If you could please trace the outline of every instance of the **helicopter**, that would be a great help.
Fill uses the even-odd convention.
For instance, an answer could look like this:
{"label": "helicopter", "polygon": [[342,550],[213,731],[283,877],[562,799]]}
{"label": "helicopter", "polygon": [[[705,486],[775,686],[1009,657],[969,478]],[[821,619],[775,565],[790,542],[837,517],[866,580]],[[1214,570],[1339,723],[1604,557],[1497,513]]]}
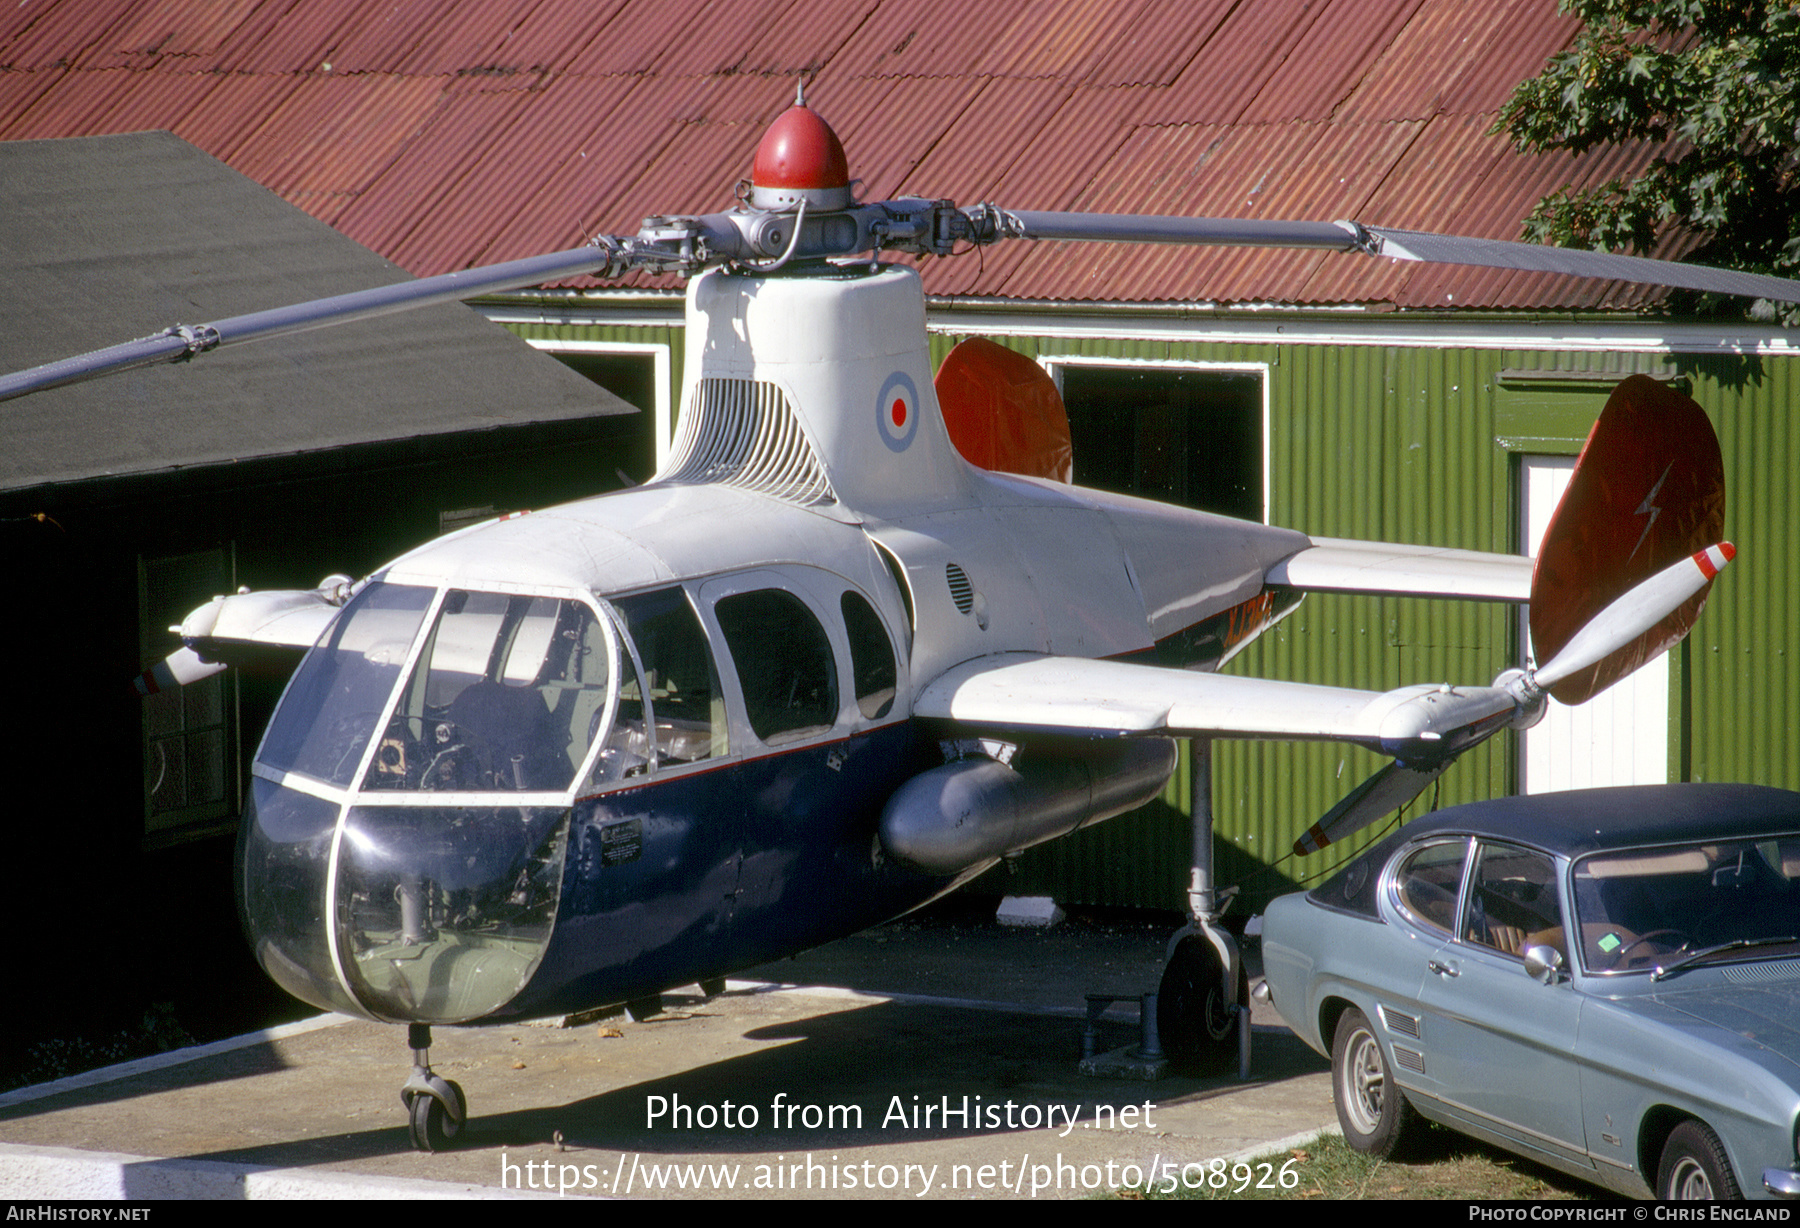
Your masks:
{"label": "helicopter", "polygon": [[[1688,398],[1642,376],[1621,383],[1595,427],[1538,558],[1339,540],[1072,486],[1067,419],[1043,370],[993,343],[967,341],[932,373],[918,273],[883,254],[945,257],[1013,239],[1276,246],[1558,272],[1800,302],[1800,282],[1642,259],[1333,223],[1031,212],[918,198],[857,201],[840,141],[801,94],[763,135],[737,206],[717,215],[647,217],[640,231],[576,249],[163,332],[0,380],[0,399],[271,336],[586,274],[670,273],[688,277],[683,411],[670,461],[645,485],[465,528],[418,547],[365,577],[329,576],[314,590],[228,594],[196,609],[175,629],[183,645],[139,680],[140,690],[190,683],[270,645],[304,652],[257,750],[237,855],[240,914],[260,963],[283,989],[320,1008],[407,1027],[413,1067],[400,1092],[415,1147],[452,1147],[471,1120],[464,1089],[430,1069],[430,1028],[652,1001],[675,985],[718,991],[728,973],[818,945],[920,907],[1022,850],[1135,808],[1162,791],[1186,737],[1203,772],[1214,737],[1343,740],[1393,760],[1309,828],[1297,847],[1317,850],[1408,804],[1472,746],[1541,718],[1547,694],[1580,703],[1685,636],[1733,547],[1723,541],[1723,467],[1707,416]],[[1316,590],[1529,603],[1537,667],[1508,670],[1485,687],[1431,683],[1378,692],[1236,676],[1218,670]],[[1220,1060],[1246,1038],[1243,964],[1212,877],[1210,804],[1196,797],[1187,925],[1172,938],[1157,1009],[1165,1045],[1190,1065]]]}

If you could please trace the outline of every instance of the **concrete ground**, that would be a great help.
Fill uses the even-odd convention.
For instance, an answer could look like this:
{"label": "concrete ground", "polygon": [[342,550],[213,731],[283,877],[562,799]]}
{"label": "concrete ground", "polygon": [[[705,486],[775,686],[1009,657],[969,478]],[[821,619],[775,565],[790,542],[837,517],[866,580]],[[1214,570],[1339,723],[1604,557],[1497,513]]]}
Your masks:
{"label": "concrete ground", "polygon": [[[1019,930],[964,915],[901,921],[744,975],[717,998],[668,994],[663,1013],[638,1023],[624,1016],[568,1027],[435,1028],[433,1068],[465,1088],[472,1120],[457,1150],[427,1155],[411,1149],[398,1093],[409,1066],[402,1030],[333,1017],[0,1097],[0,1197],[284,1197],[614,1195],[637,1197],[1079,1197],[1136,1180],[1199,1180],[1205,1163],[1294,1146],[1336,1126],[1326,1062],[1299,1043],[1272,1012],[1255,1016],[1252,1080],[1167,1078],[1154,1082],[1084,1077],[1076,1070],[1085,993],[1137,994],[1156,985],[1165,935],[1160,928],[1078,917],[1050,930]],[[1126,1045],[1135,1038],[1135,1002],[1103,1022],[1105,1046]]]}

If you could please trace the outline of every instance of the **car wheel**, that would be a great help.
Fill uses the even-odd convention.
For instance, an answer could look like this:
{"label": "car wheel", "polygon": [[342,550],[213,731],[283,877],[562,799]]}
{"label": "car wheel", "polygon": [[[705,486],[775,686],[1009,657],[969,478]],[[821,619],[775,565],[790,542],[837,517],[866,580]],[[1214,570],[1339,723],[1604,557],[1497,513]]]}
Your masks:
{"label": "car wheel", "polygon": [[1193,1076],[1215,1075],[1234,1069],[1237,1063],[1239,1014],[1234,1005],[1248,1006],[1247,975],[1240,965],[1236,1004],[1225,996],[1223,966],[1213,946],[1200,936],[1189,936],[1178,943],[1161,979],[1157,1003],[1157,1029],[1164,1049],[1177,1073]]}
{"label": "car wheel", "polygon": [[1335,1031],[1332,1055],[1334,1102],[1345,1139],[1355,1151],[1390,1159],[1403,1152],[1417,1134],[1419,1118],[1391,1076],[1387,1060],[1366,1015],[1352,1007],[1340,1017]]}
{"label": "car wheel", "polygon": [[1721,1142],[1713,1131],[1701,1121],[1689,1119],[1680,1124],[1671,1134],[1663,1150],[1658,1171],[1657,1196],[1663,1200],[1740,1200],[1742,1196]]}

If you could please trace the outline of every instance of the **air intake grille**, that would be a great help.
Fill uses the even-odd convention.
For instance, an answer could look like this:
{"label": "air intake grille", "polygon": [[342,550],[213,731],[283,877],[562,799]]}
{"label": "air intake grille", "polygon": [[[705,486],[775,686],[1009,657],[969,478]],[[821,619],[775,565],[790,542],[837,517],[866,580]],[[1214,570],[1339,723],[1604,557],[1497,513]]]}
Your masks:
{"label": "air intake grille", "polygon": [[1724,979],[1741,984],[1753,984],[1793,980],[1800,976],[1800,961],[1787,959],[1766,963],[1752,963],[1726,966],[1723,970]]}
{"label": "air intake grille", "polygon": [[683,419],[670,462],[657,481],[680,484],[728,484],[804,506],[835,502],[835,495],[781,388],[769,382],[734,379],[703,379],[693,402]]}
{"label": "air intake grille", "polygon": [[1382,1020],[1389,1031],[1395,1034],[1408,1036],[1417,1039],[1421,1037],[1421,1033],[1418,1018],[1402,1012],[1390,1009],[1384,1005],[1378,1007]]}
{"label": "air intake grille", "polygon": [[971,583],[963,569],[957,564],[953,562],[946,565],[946,579],[954,604],[961,613],[967,614],[973,609],[973,591]]}

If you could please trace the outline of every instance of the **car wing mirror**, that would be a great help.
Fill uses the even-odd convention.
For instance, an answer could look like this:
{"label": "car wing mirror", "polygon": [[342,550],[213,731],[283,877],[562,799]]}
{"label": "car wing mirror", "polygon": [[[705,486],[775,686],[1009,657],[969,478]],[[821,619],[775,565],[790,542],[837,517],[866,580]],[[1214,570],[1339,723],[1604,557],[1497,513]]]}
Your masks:
{"label": "car wing mirror", "polygon": [[1548,945],[1531,945],[1523,952],[1523,960],[1526,973],[1539,982],[1548,985],[1557,983],[1561,978],[1564,960],[1560,952]]}

